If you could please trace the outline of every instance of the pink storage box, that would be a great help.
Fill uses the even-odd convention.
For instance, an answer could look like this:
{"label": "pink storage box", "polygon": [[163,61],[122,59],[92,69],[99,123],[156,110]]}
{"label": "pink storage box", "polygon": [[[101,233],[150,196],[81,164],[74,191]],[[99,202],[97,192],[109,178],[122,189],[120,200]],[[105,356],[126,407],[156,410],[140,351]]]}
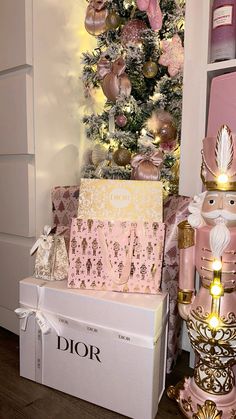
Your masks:
{"label": "pink storage box", "polygon": [[217,135],[217,133],[221,126],[225,124],[228,125],[232,132],[236,134],[236,120],[235,115],[236,111],[236,72],[226,74],[213,78],[211,85],[210,96],[209,109],[208,120],[207,133],[207,137],[213,137]]}

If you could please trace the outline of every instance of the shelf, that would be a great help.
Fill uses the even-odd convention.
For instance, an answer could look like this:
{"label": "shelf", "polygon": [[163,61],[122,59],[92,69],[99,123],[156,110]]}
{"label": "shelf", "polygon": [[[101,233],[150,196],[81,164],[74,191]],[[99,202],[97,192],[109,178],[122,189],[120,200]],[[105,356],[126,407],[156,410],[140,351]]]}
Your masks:
{"label": "shelf", "polygon": [[207,67],[207,72],[216,72],[223,73],[225,69],[227,71],[228,71],[234,68],[236,69],[236,59],[231,59],[233,60],[227,60],[214,63],[208,64]]}

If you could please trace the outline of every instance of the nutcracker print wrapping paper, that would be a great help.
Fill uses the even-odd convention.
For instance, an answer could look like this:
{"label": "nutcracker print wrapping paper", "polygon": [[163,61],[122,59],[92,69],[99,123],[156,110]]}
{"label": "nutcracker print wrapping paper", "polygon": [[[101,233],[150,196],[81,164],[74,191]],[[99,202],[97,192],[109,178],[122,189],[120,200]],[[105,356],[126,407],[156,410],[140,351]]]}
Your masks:
{"label": "nutcracker print wrapping paper", "polygon": [[123,292],[133,292],[155,294],[160,292],[161,275],[165,227],[163,223],[153,222],[144,222],[114,221],[116,222],[75,218],[72,220],[71,230],[70,251],[69,255],[70,263],[68,279],[68,287],[73,288],[120,291]]}

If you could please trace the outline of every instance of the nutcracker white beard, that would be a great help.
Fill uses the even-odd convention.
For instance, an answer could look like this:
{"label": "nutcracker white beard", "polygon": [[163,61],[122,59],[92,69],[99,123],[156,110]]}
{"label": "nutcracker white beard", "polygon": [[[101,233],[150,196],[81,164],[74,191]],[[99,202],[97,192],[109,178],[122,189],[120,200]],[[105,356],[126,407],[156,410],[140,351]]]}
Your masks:
{"label": "nutcracker white beard", "polygon": [[223,254],[224,251],[227,247],[230,242],[230,238],[231,238],[230,232],[228,228],[225,223],[216,224],[211,230],[210,233],[210,247],[214,258],[219,259],[220,259]]}
{"label": "nutcracker white beard", "polygon": [[202,212],[201,210],[204,199],[207,193],[205,192],[195,197],[193,202],[189,206],[190,215],[188,219],[189,224],[194,228],[199,228],[203,226],[207,223],[207,220],[213,220],[216,225],[211,228],[210,233],[210,247],[214,258],[219,259],[222,255],[226,248],[230,242],[231,234],[229,229],[226,225],[227,221],[232,221],[236,220],[236,214],[232,212],[225,210],[215,210],[208,212]]}
{"label": "nutcracker white beard", "polygon": [[225,210],[216,210],[209,212],[202,212],[202,216],[206,219],[214,220],[216,225],[210,230],[210,247],[214,258],[220,259],[220,258],[230,242],[231,234],[229,229],[226,224],[227,220],[231,221],[236,220],[236,214]]}

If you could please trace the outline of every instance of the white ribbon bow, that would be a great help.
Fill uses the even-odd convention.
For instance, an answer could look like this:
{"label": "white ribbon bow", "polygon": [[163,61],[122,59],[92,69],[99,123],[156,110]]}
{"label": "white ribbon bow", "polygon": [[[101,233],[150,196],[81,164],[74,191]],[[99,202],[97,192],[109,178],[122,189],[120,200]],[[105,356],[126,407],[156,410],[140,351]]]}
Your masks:
{"label": "white ribbon bow", "polygon": [[35,319],[42,333],[42,334],[46,335],[46,334],[50,333],[51,329],[50,323],[46,316],[39,310],[33,309],[21,308],[19,308],[15,310],[15,312],[19,318],[19,319],[23,319],[23,321],[21,325],[21,330],[26,331],[28,319],[31,315],[35,314]]}
{"label": "white ribbon bow", "polygon": [[47,238],[49,235],[51,231],[51,226],[45,225],[43,231],[43,233],[35,243],[31,249],[30,251],[30,255],[32,256],[38,248],[40,245],[45,249],[45,253],[47,257],[47,261],[48,260],[49,254],[49,247],[47,242]]}

